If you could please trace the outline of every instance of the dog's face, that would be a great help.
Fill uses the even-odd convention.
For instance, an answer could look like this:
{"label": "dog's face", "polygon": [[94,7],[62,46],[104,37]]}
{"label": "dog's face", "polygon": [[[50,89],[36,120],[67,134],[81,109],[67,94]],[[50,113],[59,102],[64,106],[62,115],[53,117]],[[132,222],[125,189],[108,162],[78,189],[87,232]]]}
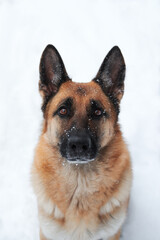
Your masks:
{"label": "dog's face", "polygon": [[61,58],[54,46],[48,45],[42,55],[40,66],[40,81],[39,86],[40,92],[43,98],[43,102],[42,109],[44,113],[45,122],[44,133],[51,147],[56,148],[60,158],[63,158],[72,163],[87,163],[96,159],[97,159],[102,149],[108,145],[114,136],[119,110],[119,104],[123,94],[124,85],[125,65],[123,57],[118,47],[114,47],[108,54],[104,60],[95,78],[90,83],[74,83],[68,76]]}

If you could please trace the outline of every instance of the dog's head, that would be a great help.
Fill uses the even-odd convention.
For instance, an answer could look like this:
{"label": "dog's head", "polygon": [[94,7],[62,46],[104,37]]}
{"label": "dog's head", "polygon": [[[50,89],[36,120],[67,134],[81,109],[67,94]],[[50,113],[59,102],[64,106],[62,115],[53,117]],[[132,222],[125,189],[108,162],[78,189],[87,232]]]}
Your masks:
{"label": "dog's head", "polygon": [[113,47],[105,58],[95,78],[90,83],[78,83],[72,82],[67,73],[63,62],[57,50],[52,45],[48,45],[43,52],[40,63],[40,78],[39,87],[40,93],[43,99],[42,110],[44,114],[44,126],[43,133],[51,146],[52,147],[57,149],[60,157],[64,158],[68,161],[74,163],[87,163],[96,159],[104,147],[108,146],[114,136],[116,123],[118,118],[120,101],[123,95],[124,87],[125,63],[119,47]]}

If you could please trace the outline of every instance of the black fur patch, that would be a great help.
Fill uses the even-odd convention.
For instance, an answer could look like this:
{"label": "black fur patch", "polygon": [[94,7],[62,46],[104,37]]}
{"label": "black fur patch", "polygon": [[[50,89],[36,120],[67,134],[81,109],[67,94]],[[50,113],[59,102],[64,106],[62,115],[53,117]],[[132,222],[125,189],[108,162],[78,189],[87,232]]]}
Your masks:
{"label": "black fur patch", "polygon": [[42,104],[41,109],[43,113],[43,115],[45,115],[45,111],[48,103],[54,96],[54,94],[47,96],[45,96]]}
{"label": "black fur patch", "polygon": [[96,78],[92,80],[97,83],[97,84],[101,86],[102,89],[105,94],[109,99],[110,101],[113,105],[117,114],[118,115],[120,111],[119,101],[118,100],[113,94],[109,93],[108,92],[104,85],[102,80],[98,78]]}

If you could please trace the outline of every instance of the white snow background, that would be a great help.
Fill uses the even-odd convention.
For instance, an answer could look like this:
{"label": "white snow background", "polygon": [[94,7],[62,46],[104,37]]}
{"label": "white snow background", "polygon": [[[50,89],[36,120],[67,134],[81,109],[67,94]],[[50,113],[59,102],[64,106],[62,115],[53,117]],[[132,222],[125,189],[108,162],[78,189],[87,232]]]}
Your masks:
{"label": "white snow background", "polygon": [[120,121],[125,138],[129,146],[132,158],[134,177],[128,216],[122,234],[122,240],[160,240],[160,0],[149,0],[78,0],[56,0],[47,0],[43,1],[33,0],[0,0],[0,240],[38,240],[38,225],[36,200],[30,184],[30,169],[33,158],[34,149],[40,133],[40,126],[42,121],[41,104],[41,99],[38,92],[38,85],[39,75],[38,71],[40,56],[47,44],[51,43],[57,48],[63,59],[68,72],[74,81],[86,82],[91,80],[97,72],[105,56],[114,45],[118,45],[121,49],[125,59],[127,67],[125,86],[125,92],[121,106]]}

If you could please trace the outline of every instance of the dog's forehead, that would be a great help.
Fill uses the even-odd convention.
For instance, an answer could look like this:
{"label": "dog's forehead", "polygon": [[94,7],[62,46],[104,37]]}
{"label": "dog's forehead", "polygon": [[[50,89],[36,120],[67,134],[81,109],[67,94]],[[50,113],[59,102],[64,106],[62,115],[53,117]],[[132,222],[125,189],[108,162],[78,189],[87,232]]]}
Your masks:
{"label": "dog's forehead", "polygon": [[76,97],[80,96],[84,98],[86,97],[86,99],[90,97],[90,96],[95,97],[99,97],[99,99],[102,94],[104,99],[104,95],[100,86],[97,84],[93,82],[81,83],[72,82],[68,82],[61,85],[59,92],[62,94],[64,93],[66,96],[66,94],[71,95]]}
{"label": "dog's forehead", "polygon": [[84,87],[80,86],[78,86],[76,90],[76,94],[77,94],[81,96],[86,96],[86,89]]}
{"label": "dog's forehead", "polygon": [[63,104],[63,98],[65,102],[67,98],[72,99],[74,104],[76,104],[79,110],[83,110],[81,109],[84,108],[93,100],[97,101],[107,108],[111,105],[110,104],[107,97],[106,96],[103,92],[100,86],[94,82],[83,83],[79,83],[68,81],[70,82],[63,83],[60,88],[58,92],[53,99],[51,103],[51,106],[52,110],[57,108],[62,102]]}

